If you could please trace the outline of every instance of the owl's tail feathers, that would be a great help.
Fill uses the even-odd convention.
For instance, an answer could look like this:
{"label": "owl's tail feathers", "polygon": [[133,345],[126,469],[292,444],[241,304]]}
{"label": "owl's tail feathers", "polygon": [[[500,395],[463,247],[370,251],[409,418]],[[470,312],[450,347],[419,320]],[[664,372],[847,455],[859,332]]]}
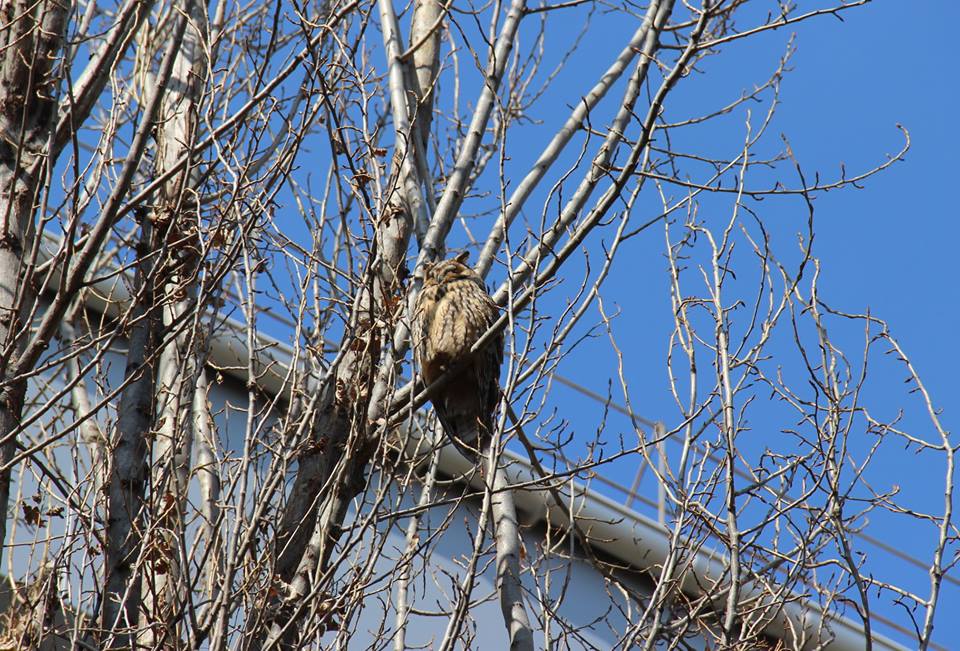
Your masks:
{"label": "owl's tail feathers", "polygon": [[474,414],[441,414],[442,409],[436,411],[445,434],[450,441],[466,458],[476,462],[482,460],[493,436],[489,424],[484,422]]}

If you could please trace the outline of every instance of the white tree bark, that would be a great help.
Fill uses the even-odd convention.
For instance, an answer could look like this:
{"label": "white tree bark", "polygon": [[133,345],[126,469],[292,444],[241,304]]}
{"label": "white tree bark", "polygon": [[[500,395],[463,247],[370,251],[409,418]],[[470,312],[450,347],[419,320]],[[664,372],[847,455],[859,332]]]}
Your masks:
{"label": "white tree bark", "polygon": [[508,479],[502,467],[499,466],[497,456],[491,452],[490,470],[494,473],[493,492],[491,499],[491,506],[497,553],[496,567],[497,587],[500,597],[501,609],[508,635],[511,651],[533,651],[533,634],[524,601],[520,567],[520,550],[522,543],[517,518],[516,508]]}
{"label": "white tree bark", "polygon": [[[151,488],[153,509],[158,519],[153,531],[151,561],[144,569],[152,590],[144,592],[140,644],[151,649],[166,637],[181,638],[175,626],[189,589],[183,582],[182,563],[187,560],[181,545],[184,526],[183,513],[187,496],[194,436],[194,380],[204,362],[198,355],[201,332],[195,310],[197,293],[194,285],[201,253],[199,246],[199,216],[200,198],[194,177],[196,166],[189,164],[165,183],[159,193],[158,206],[151,218],[164,236],[155,252],[165,267],[159,270],[163,285],[155,297],[162,312],[162,323],[166,341],[160,351],[157,370],[156,437],[153,449]],[[197,121],[207,68],[205,47],[208,42],[206,6],[197,0],[184,0],[187,26],[173,65],[172,75],[160,112],[157,133],[156,176],[163,176],[183,155],[189,155],[197,137]]]}
{"label": "white tree bark", "polygon": [[[132,334],[128,354],[127,374],[132,377],[121,398],[121,416],[118,420],[118,443],[113,452],[108,528],[109,549],[106,572],[108,588],[104,600],[102,623],[107,636],[105,644],[112,648],[128,648],[136,638],[152,647],[162,621],[157,616],[156,595],[166,593],[167,569],[173,569],[172,551],[179,548],[169,540],[148,540],[151,550],[149,566],[141,566],[144,540],[142,516],[145,504],[147,447],[146,436],[156,425],[155,381],[158,374],[152,367],[159,337],[157,326],[170,323],[169,308],[160,308],[168,297],[169,285],[164,282],[167,260],[156,255],[164,250],[170,228],[169,214],[144,221],[142,225],[141,269],[138,276],[138,295],[134,299],[133,315],[139,319]],[[165,53],[154,87],[148,95],[146,126],[151,123],[156,110],[163,120],[159,133],[169,128],[179,130],[189,117],[171,115],[170,106],[178,106],[179,93],[185,92],[176,83],[189,83],[193,80],[185,74],[181,46],[188,40],[186,15],[177,17],[169,43],[160,44]],[[136,149],[146,147],[147,127],[141,124],[126,169],[131,176],[140,157]],[[169,503],[163,505],[165,481],[161,479],[154,487],[154,510],[158,515],[169,512]],[[178,397],[171,409],[169,401],[163,403],[163,415],[169,424],[160,428],[175,427],[174,410],[178,415],[183,411]],[[170,369],[172,353],[166,352],[167,365],[158,372],[164,380],[179,385],[183,380],[175,378],[182,369]],[[169,78],[172,84],[172,100],[166,99],[164,93]],[[151,529],[153,538],[163,534],[162,525]],[[143,590],[144,577],[149,581],[149,590]],[[119,206],[119,194],[115,193],[114,206]],[[171,210],[168,203],[162,203],[163,210]],[[182,190],[177,182],[176,193]]]}
{"label": "white tree bark", "polygon": [[[147,473],[147,435],[154,421],[154,381],[153,358],[155,351],[156,312],[153,308],[153,285],[154,266],[149,258],[141,261],[137,273],[134,303],[130,313],[131,324],[125,370],[126,384],[118,406],[117,432],[110,446],[110,465],[107,512],[107,550],[104,574],[105,584],[102,602],[101,627],[103,631],[101,643],[104,648],[119,649],[133,648],[135,629],[139,622],[141,602],[140,558]],[[153,236],[152,227],[146,223],[142,233],[143,250],[149,250]]]}
{"label": "white tree bark", "polygon": [[55,72],[67,26],[70,6],[61,0],[4,1],[0,18],[5,27],[0,32],[0,376],[4,381],[0,390],[0,467],[4,468],[0,473],[0,546],[6,542],[8,505],[10,493],[10,463],[16,451],[18,430],[27,385],[10,362],[24,347],[23,329],[28,319],[33,289],[23,280],[24,265],[33,251],[36,233],[34,219],[42,183],[48,176],[52,163],[45,155],[50,130],[55,122],[59,83]]}
{"label": "white tree bark", "polygon": [[221,529],[223,513],[220,506],[221,496],[221,486],[215,424],[210,410],[209,397],[209,382],[207,370],[201,367],[198,371],[196,387],[193,391],[192,411],[196,450],[196,470],[200,491],[200,504],[203,521],[205,551],[208,555],[205,571],[205,594],[212,603],[220,596],[220,585],[223,575],[223,554]]}

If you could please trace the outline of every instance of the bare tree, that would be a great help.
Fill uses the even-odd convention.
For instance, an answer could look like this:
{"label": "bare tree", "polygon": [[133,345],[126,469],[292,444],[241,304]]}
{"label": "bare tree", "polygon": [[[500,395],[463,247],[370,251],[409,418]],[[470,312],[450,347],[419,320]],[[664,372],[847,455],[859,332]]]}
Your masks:
{"label": "bare tree", "polygon": [[[11,644],[88,648],[470,648],[487,634],[478,623],[487,601],[498,601],[504,645],[514,649],[596,647],[598,636],[619,648],[685,648],[694,638],[725,649],[821,647],[844,634],[841,612],[858,620],[869,649],[879,621],[906,629],[920,649],[932,647],[935,616],[958,537],[952,509],[955,448],[926,387],[885,323],[874,315],[847,313],[819,294],[814,201],[819,194],[856,185],[901,160],[909,145],[874,168],[812,183],[787,143],[768,136],[793,45],[752,90],[691,107],[676,90],[695,85],[707,60],[743,39],[852,11],[869,1],[842,1],[807,12],[780,2],[776,13],[760,14],[744,0],[649,1],[645,4],[392,2],[340,0],[265,4],[176,2],[62,3],[5,2],[0,19],[0,184],[3,236],[0,240],[0,450],[5,566],[13,597],[1,624]],[[493,443],[485,461],[467,460],[445,444],[426,402],[458,369],[425,386],[409,356],[411,319],[425,264],[468,250],[480,276],[493,278],[500,317],[472,349],[505,335],[506,353]],[[675,398],[675,413],[640,416],[631,405],[631,369],[612,303],[629,300],[606,288],[625,242],[640,235],[667,268],[658,282],[672,302],[663,387]],[[927,595],[875,577],[865,559],[882,546],[866,525],[881,514],[906,522],[930,540]],[[943,470],[944,503],[925,513],[874,482],[872,464],[886,449],[906,445]],[[874,359],[888,353],[909,379],[903,405],[922,409],[932,439],[869,404],[870,387],[894,372]],[[562,375],[580,347],[603,338],[618,396],[579,387]],[[570,428],[555,389],[562,382],[599,401],[602,413],[591,433]],[[631,31],[592,79],[569,72],[615,24]],[[703,129],[742,130],[742,141],[723,154],[696,146]],[[802,217],[803,231],[787,244],[768,227],[773,207]],[[628,466],[637,473],[620,504],[603,476]],[[575,594],[584,567],[602,598],[587,603]],[[659,523],[637,516],[631,506],[646,490]],[[756,427],[781,434],[777,444],[758,445],[750,433]],[[557,92],[570,112],[556,120]]]}

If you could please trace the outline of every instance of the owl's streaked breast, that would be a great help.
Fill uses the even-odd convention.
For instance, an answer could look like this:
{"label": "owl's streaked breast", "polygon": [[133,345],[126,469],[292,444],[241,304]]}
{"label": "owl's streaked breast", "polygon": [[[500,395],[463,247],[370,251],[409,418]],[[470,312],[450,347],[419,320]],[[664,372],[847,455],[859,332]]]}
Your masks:
{"label": "owl's streaked breast", "polygon": [[478,289],[471,281],[463,280],[448,284],[436,305],[428,330],[428,339],[432,353],[456,357],[467,353],[488,325],[482,315],[477,312],[483,305],[476,305]]}

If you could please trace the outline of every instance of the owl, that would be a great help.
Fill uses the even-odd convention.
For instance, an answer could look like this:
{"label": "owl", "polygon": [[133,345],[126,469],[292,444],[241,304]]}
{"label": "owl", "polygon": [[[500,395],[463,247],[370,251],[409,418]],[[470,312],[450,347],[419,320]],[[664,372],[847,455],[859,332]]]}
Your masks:
{"label": "owl", "polygon": [[465,264],[469,254],[465,252],[454,258],[425,266],[423,286],[416,300],[413,328],[414,354],[424,382],[429,385],[454,365],[464,364],[445,386],[429,397],[445,433],[463,454],[476,460],[489,444],[492,436],[494,416],[499,396],[499,376],[503,355],[503,337],[502,332],[469,360],[469,350],[498,318],[498,308],[487,292],[480,276]]}

